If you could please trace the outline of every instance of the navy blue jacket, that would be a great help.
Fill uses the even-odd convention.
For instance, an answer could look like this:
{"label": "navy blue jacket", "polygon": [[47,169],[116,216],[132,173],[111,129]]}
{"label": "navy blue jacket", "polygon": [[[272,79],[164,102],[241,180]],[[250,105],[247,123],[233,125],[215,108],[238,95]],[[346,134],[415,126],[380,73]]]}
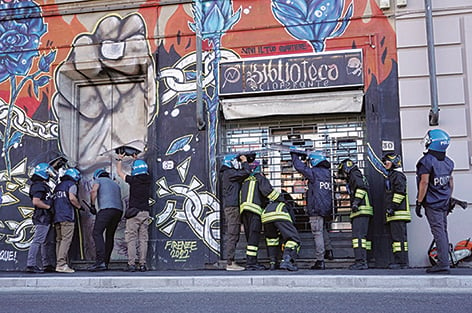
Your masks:
{"label": "navy blue jacket", "polygon": [[76,183],[71,180],[64,180],[54,188],[54,223],[65,222],[74,222],[75,218],[74,217],[75,212],[74,211],[74,207],[71,203],[69,199],[69,192],[70,188]]}
{"label": "navy blue jacket", "polygon": [[309,216],[329,216],[332,212],[333,205],[332,200],[331,173],[329,167],[325,167],[322,163],[326,163],[328,162],[323,162],[314,167],[310,167],[299,159],[298,155],[292,152],[292,159],[293,165],[297,171],[301,173],[308,181],[308,189],[306,198],[307,200],[306,211]]}

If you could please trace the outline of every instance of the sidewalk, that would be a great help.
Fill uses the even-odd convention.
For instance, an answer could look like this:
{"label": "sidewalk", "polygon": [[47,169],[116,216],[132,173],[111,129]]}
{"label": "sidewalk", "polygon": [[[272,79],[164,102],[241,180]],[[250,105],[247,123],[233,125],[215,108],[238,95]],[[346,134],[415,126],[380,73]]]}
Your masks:
{"label": "sidewalk", "polygon": [[426,274],[423,268],[400,270],[372,269],[361,271],[352,271],[344,269],[329,269],[322,271],[318,271],[302,269],[296,272],[278,271],[252,271],[230,272],[221,270],[177,271],[154,271],[129,273],[115,270],[100,272],[77,271],[71,274],[50,273],[46,274],[32,274],[21,272],[0,272],[0,284],[2,292],[14,291],[39,290],[115,291],[124,290],[154,291],[163,292],[204,291],[247,291],[256,289],[260,291],[281,289],[296,291],[311,289],[317,290],[338,291],[358,290],[373,291],[391,290],[411,291],[472,292],[472,268],[453,268],[449,275]]}

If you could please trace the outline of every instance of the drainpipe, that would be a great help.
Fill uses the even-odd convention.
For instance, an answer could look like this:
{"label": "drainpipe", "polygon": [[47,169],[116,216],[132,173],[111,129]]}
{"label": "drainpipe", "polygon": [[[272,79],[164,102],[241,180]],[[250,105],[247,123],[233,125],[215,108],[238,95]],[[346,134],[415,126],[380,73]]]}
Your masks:
{"label": "drainpipe", "polygon": [[199,130],[205,130],[205,114],[204,105],[202,97],[202,39],[200,27],[198,27],[198,23],[196,23],[196,110],[197,126]]}
{"label": "drainpipe", "polygon": [[433,22],[432,17],[432,9],[431,0],[425,0],[425,4],[426,32],[427,36],[428,56],[430,89],[431,107],[429,114],[429,126],[435,126],[439,125],[439,116],[438,93],[437,84],[435,56],[434,43]]}

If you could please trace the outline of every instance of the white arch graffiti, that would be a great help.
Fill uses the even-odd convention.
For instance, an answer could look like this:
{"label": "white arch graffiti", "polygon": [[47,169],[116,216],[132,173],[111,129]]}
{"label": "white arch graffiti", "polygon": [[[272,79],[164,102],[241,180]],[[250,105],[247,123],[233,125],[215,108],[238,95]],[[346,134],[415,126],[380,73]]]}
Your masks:
{"label": "white arch graffiti", "polygon": [[185,198],[182,207],[178,209],[176,200],[167,200],[165,208],[161,213],[156,215],[156,226],[161,226],[161,231],[169,237],[172,233],[177,222],[186,222],[190,227],[196,236],[200,238],[214,253],[219,254],[220,236],[219,228],[214,225],[219,223],[220,217],[219,212],[220,210],[219,203],[215,196],[207,192],[197,192],[203,185],[196,177],[192,177],[190,185],[183,185],[179,184],[168,186],[166,179],[163,177],[156,182],[159,187],[157,193],[160,198],[173,195]]}
{"label": "white arch graffiti", "polygon": [[28,218],[20,222],[14,221],[7,221],[3,222],[8,226],[9,229],[14,231],[13,235],[8,234],[6,239],[4,243],[10,244],[18,250],[24,250],[28,249],[31,243],[32,236],[27,236],[27,232],[33,232],[33,228],[34,226],[31,218]]}

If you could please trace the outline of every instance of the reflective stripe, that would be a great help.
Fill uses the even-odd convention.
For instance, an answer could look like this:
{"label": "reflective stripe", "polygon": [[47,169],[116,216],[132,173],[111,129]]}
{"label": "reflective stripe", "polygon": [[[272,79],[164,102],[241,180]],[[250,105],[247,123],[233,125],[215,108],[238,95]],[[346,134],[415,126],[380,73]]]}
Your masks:
{"label": "reflective stripe", "polygon": [[263,213],[263,209],[258,205],[254,203],[250,202],[245,202],[240,204],[240,210],[241,214],[243,211],[250,211],[256,214],[260,215]]}
{"label": "reflective stripe", "polygon": [[246,252],[247,255],[252,256],[257,256],[258,248],[257,246],[249,245],[247,245]]}
{"label": "reflective stripe", "polygon": [[292,220],[289,213],[283,212],[270,212],[268,213],[264,212],[261,217],[261,220],[263,224],[272,222],[276,221],[280,221],[285,220],[291,222],[292,222]]}
{"label": "reflective stripe", "polygon": [[[355,248],[360,248],[368,250],[371,250],[372,246],[372,242],[367,240],[364,238],[353,238],[352,241],[352,247]],[[360,242],[360,246],[359,244]]]}
{"label": "reflective stripe", "polygon": [[355,198],[359,198],[362,199],[367,195],[367,191],[359,188],[357,188],[355,194]]}
{"label": "reflective stripe", "polygon": [[411,214],[409,210],[408,208],[408,210],[396,211],[395,212],[393,216],[386,216],[386,220],[387,222],[396,221],[401,221],[410,222],[411,220]]}
{"label": "reflective stripe", "polygon": [[279,238],[266,238],[266,242],[267,246],[278,246],[280,242],[279,243]]}
{"label": "reflective stripe", "polygon": [[280,193],[278,191],[274,190],[267,196],[270,200],[271,200],[275,201],[280,195]]}
{"label": "reflective stripe", "polygon": [[399,204],[405,199],[405,195],[400,194],[396,193],[393,194],[392,202],[398,204]]}
{"label": "reflective stripe", "polygon": [[287,242],[286,240],[285,247],[288,249],[296,249],[298,247],[298,243],[294,241],[290,240],[288,240]]}
{"label": "reflective stripe", "polygon": [[401,251],[407,252],[408,250],[408,242],[403,242],[403,251],[402,248],[402,242],[393,242],[392,245],[392,249],[393,253],[398,252],[403,252]]}

